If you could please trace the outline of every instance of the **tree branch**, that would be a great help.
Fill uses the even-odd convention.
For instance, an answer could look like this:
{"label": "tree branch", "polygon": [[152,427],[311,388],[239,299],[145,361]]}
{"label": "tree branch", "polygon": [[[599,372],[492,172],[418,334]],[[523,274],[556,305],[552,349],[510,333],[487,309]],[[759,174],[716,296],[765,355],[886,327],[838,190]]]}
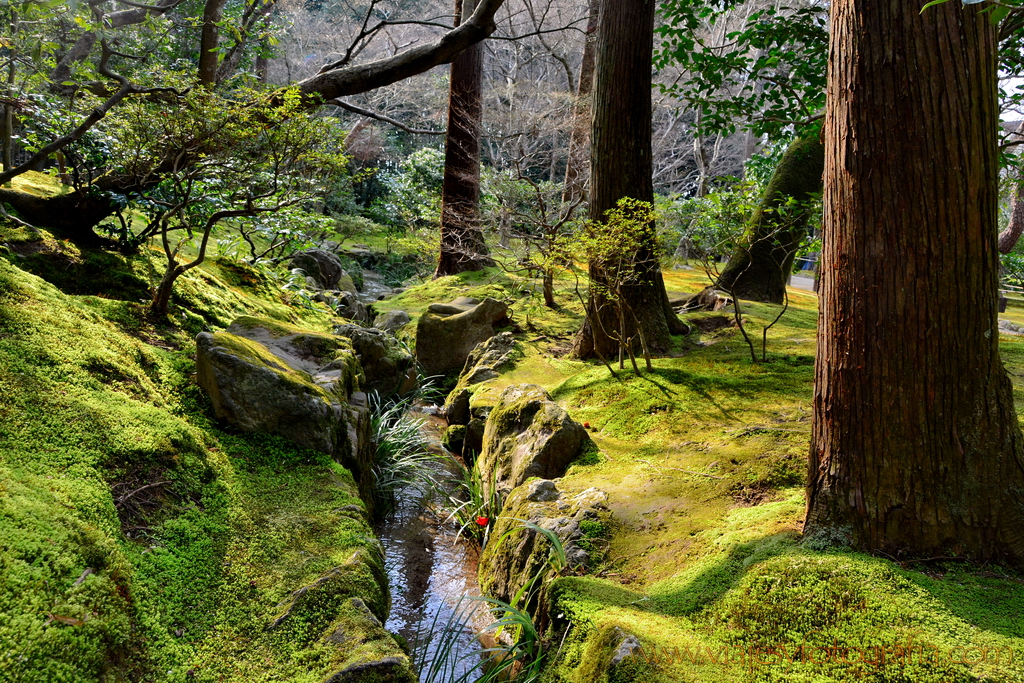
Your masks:
{"label": "tree branch", "polygon": [[438,65],[449,63],[466,48],[490,36],[496,28],[494,16],[504,0],[482,0],[471,17],[459,26],[432,43],[410,49],[395,56],[364,64],[329,70],[301,81],[297,85],[301,93],[310,105],[314,106],[328,100],[362,92],[391,84],[426,71]]}
{"label": "tree branch", "polygon": [[411,128],[400,122],[386,115],[354,105],[337,98],[326,101],[324,104],[335,106],[366,117],[387,123],[411,134],[432,135],[443,135],[447,132],[443,130],[439,131],[426,129],[417,129]]}

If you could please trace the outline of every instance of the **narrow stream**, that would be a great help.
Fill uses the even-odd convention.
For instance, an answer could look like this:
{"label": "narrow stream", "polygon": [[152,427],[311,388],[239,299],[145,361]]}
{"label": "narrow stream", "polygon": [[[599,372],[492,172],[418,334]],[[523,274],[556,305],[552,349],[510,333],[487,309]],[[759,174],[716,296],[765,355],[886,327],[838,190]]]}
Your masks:
{"label": "narrow stream", "polygon": [[393,289],[384,282],[382,276],[376,271],[364,269],[362,272],[363,280],[363,286],[357,297],[363,304],[371,304],[377,301],[381,295],[388,295],[392,293]]}
{"label": "narrow stream", "polygon": [[[384,547],[386,565],[392,597],[392,609],[385,628],[404,637],[410,645],[419,649],[426,647],[426,661],[433,659],[441,646],[438,631],[449,620],[460,606],[461,597],[479,595],[477,572],[478,549],[473,543],[459,539],[456,527],[425,507],[418,494],[410,493],[400,495],[396,512],[378,525],[376,531]],[[424,420],[423,431],[432,452],[444,453],[439,437],[447,423],[428,407],[424,413],[415,408],[410,414]],[[475,634],[490,622],[485,609],[468,628],[463,628],[456,639],[459,652],[468,653],[481,648]],[[480,661],[474,657],[460,663],[454,673],[456,677],[468,671]],[[434,632],[430,632],[433,624],[437,625]]]}

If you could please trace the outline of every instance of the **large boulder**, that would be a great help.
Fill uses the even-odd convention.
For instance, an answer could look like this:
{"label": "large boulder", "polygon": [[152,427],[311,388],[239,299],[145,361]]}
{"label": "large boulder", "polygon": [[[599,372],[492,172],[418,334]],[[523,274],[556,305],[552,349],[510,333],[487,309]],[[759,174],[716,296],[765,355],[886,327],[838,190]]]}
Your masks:
{"label": "large boulder", "polygon": [[419,320],[417,328],[416,354],[417,360],[427,375],[443,375],[462,369],[471,351],[480,343],[495,335],[498,327],[509,324],[507,305],[490,297],[481,301],[467,297],[461,297],[447,304],[436,303],[430,305]]}
{"label": "large boulder", "polygon": [[593,487],[571,497],[559,490],[554,482],[540,478],[521,485],[510,493],[490,535],[491,541],[484,547],[478,566],[480,588],[485,595],[509,602],[516,593],[547,566],[549,557],[554,550],[552,543],[545,535],[524,525],[524,520],[552,532],[560,541],[564,550],[567,567],[577,573],[594,567],[603,558],[610,514],[607,507],[607,494]]}
{"label": "large boulder", "polygon": [[379,329],[362,327],[354,324],[343,324],[335,327],[335,334],[348,338],[351,342],[362,367],[364,375],[363,389],[367,392],[376,392],[379,396],[386,397],[395,394],[404,394],[415,389],[418,384],[414,359],[393,336]]}
{"label": "large boulder", "polygon": [[498,334],[477,345],[468,356],[456,386],[448,395],[445,405],[446,416],[450,424],[467,425],[471,418],[470,409],[471,386],[499,377],[501,372],[509,368],[518,356],[518,343],[509,331]]}
{"label": "large boulder", "polygon": [[381,314],[376,317],[373,324],[375,327],[390,333],[394,334],[411,321],[410,315],[404,311],[395,309]]}
{"label": "large boulder", "polygon": [[332,455],[354,474],[366,501],[372,483],[369,409],[365,394],[358,390],[362,372],[355,351],[347,338],[311,332],[278,322],[242,316],[223,332],[199,334],[196,339],[198,384],[209,394],[216,416],[244,431],[258,431],[280,435],[299,445]]}
{"label": "large boulder", "polygon": [[563,476],[569,465],[586,447],[594,447],[585,428],[570,418],[567,412],[551,400],[550,396],[539,386],[526,384],[507,387],[499,396],[497,403],[486,418],[482,451],[476,463],[485,491],[488,495],[492,480],[504,495],[531,477],[552,479]]}
{"label": "large boulder", "polygon": [[[347,275],[344,270],[341,260],[333,253],[320,249],[311,249],[295,254],[290,261],[290,269],[301,269],[307,277],[311,279],[317,288],[323,290],[333,290],[342,289],[339,285],[343,275]],[[352,278],[348,278],[349,283]]]}

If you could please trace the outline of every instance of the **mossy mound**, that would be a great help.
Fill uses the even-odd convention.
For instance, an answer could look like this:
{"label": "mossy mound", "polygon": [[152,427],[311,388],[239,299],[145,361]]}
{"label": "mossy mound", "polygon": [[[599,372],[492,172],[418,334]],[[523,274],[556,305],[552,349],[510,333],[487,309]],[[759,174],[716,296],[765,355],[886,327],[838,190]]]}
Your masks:
{"label": "mossy mound", "polygon": [[[0,258],[0,522],[0,679],[7,681],[294,681],[318,683],[352,665],[402,656],[383,629],[370,638],[353,638],[351,648],[321,639],[305,642],[284,639],[265,629],[289,595],[359,552],[371,552],[376,545],[351,473],[322,453],[297,447],[275,436],[224,432],[214,421],[210,404],[194,382],[191,335],[187,328],[154,327],[135,302],[65,294],[54,286]],[[190,279],[195,301],[232,301],[225,309],[259,315],[280,305],[287,319],[298,320],[295,310],[229,286],[204,270]],[[380,605],[387,588],[372,570],[354,580],[367,604]],[[348,602],[324,626],[347,620]],[[206,320],[195,308],[182,321]],[[315,328],[317,312],[309,312],[306,325]],[[215,321],[226,313],[201,311]]]}

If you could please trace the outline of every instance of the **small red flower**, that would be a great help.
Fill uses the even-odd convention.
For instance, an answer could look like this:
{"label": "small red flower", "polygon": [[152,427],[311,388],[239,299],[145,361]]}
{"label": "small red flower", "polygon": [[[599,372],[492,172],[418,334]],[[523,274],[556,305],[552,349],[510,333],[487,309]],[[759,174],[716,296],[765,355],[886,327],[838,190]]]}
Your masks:
{"label": "small red flower", "polygon": [[583,425],[585,429],[590,429],[591,427],[590,423],[588,422],[584,422]]}
{"label": "small red flower", "polygon": [[482,527],[486,527],[489,522],[489,518],[485,516],[479,516],[475,519],[477,524]]}

